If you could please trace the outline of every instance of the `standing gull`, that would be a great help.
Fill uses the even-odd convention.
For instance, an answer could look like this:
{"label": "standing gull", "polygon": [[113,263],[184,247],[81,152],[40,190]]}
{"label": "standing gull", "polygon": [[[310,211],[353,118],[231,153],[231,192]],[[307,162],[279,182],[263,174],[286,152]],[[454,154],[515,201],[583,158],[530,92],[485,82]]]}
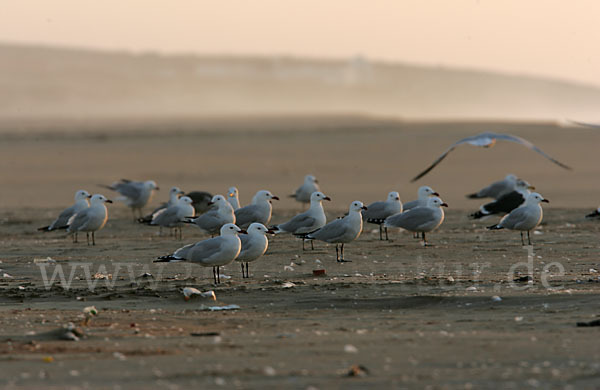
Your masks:
{"label": "standing gull", "polygon": [[197,217],[188,221],[189,223],[193,223],[205,233],[207,234],[214,235],[218,233],[223,225],[236,222],[234,211],[223,195],[215,195],[211,200],[210,205],[215,205],[216,207]]}
{"label": "standing gull", "polygon": [[[307,235],[307,239],[315,239],[330,243],[336,243],[336,258],[337,262],[350,262],[344,259],[344,244],[351,242],[358,238],[362,231],[363,225],[361,211],[368,209],[359,201],[353,201],[350,205],[348,214],[341,219],[337,219],[327,224],[315,232]],[[338,247],[341,243],[341,248]]]}
{"label": "standing gull", "polygon": [[[248,263],[256,260],[264,255],[268,247],[268,239],[266,234],[275,234],[272,230],[268,229],[263,225],[259,223],[252,223],[247,230],[247,234],[240,236],[241,244],[241,250],[238,257],[234,260],[240,262],[242,271],[242,278],[249,278],[249,267]],[[244,269],[244,262],[245,264],[245,272]]]}
{"label": "standing gull", "polygon": [[420,232],[422,236],[424,246],[428,246],[425,233],[433,231],[441,225],[444,220],[444,212],[441,207],[447,207],[449,206],[438,197],[430,197],[426,206],[422,206],[416,207],[408,211],[388,217],[385,222],[385,227],[399,227],[418,234]]}
{"label": "standing gull", "polygon": [[305,203],[309,203],[310,201],[311,194],[315,192],[320,190],[317,179],[312,175],[310,174],[305,176],[303,184],[296,190],[294,194],[290,195],[290,197],[295,198],[297,202]]}
{"label": "standing gull", "polygon": [[92,245],[95,245],[95,232],[103,228],[108,220],[108,212],[105,203],[113,203],[101,194],[94,194],[91,198],[89,207],[80,211],[69,219],[67,228],[67,232],[71,233],[82,232],[86,232],[87,243],[90,244],[90,234],[91,232]]}
{"label": "standing gull", "polygon": [[533,143],[520,137],[508,134],[486,132],[477,135],[464,138],[458,141],[452,145],[426,169],[410,181],[414,182],[424,176],[443,160],[449,153],[457,147],[463,144],[468,144],[488,148],[493,147],[497,140],[503,140],[518,143],[540,154],[552,162],[565,169],[571,169],[571,168],[553,158],[534,145]]}
{"label": "standing gull", "polygon": [[117,192],[121,195],[115,199],[121,201],[131,208],[135,220],[137,220],[135,211],[137,210],[140,218],[143,218],[143,209],[150,201],[154,193],[154,190],[158,190],[159,188],[154,180],[143,181],[145,182],[128,180],[123,178],[120,182],[115,182],[109,186],[101,185],[103,187]]}
{"label": "standing gull", "polygon": [[311,233],[322,227],[326,224],[326,218],[322,204],[323,199],[324,200],[330,201],[331,199],[323,193],[319,191],[316,191],[311,194],[311,203],[310,207],[307,211],[297,215],[287,222],[271,227],[275,233],[290,233],[303,239],[303,249],[304,251],[304,242],[307,234]]}
{"label": "standing gull", "polygon": [[423,206],[427,206],[428,200],[432,196],[438,196],[440,195],[429,186],[421,186],[417,191],[418,196],[417,200],[411,201],[403,204],[403,211],[406,211],[416,207]]}
{"label": "standing gull", "polygon": [[147,223],[151,222],[154,215],[161,210],[168,208],[168,207],[176,204],[178,200],[184,193],[182,190],[175,186],[169,190],[169,198],[167,202],[163,203],[155,209],[150,214],[138,219],[138,222],[143,223]]}
{"label": "standing gull", "polygon": [[228,195],[227,199],[229,203],[230,203],[234,210],[234,211],[240,208],[239,197],[239,192],[237,188],[235,187],[230,187],[228,190]]}
{"label": "standing gull", "polygon": [[155,262],[168,262],[187,261],[198,264],[205,267],[213,267],[213,276],[215,284],[220,284],[220,272],[219,267],[229,264],[239,255],[241,248],[241,241],[237,234],[246,232],[234,224],[229,223],[222,226],[220,230],[220,236],[201,241],[194,244],[190,244],[176,250],[173,254],[159,257]]}
{"label": "standing gull", "polygon": [[[81,211],[89,207],[89,203],[88,199],[92,197],[87,191],[83,190],[78,190],[75,194],[75,203],[71,206],[62,211],[56,219],[48,226],[38,228],[38,231],[46,231],[44,232],[52,231],[58,229],[63,229],[68,227],[68,222],[71,217]],[[74,232],[73,238],[73,242],[77,242],[77,232]]]}
{"label": "standing gull", "polygon": [[528,244],[531,245],[530,235],[530,231],[534,229],[541,223],[543,216],[543,211],[540,202],[549,203],[548,199],[544,199],[539,193],[531,193],[528,196],[524,204],[507,214],[498,224],[487,227],[491,230],[503,229],[516,230],[520,231],[522,244],[525,245],[524,241],[523,232],[527,231]]}
{"label": "standing gull", "polygon": [[175,228],[175,238],[177,238],[177,230],[179,230],[179,240],[182,240],[182,227],[187,218],[193,218],[195,214],[195,210],[192,204],[192,199],[186,196],[183,196],[176,201],[176,203],[166,208],[160,210],[153,215],[151,221],[147,223],[153,226],[157,226],[171,228]]}
{"label": "standing gull", "polygon": [[512,174],[508,174],[504,179],[495,182],[475,193],[467,195],[465,197],[472,199],[487,198],[491,198],[498,199],[504,195],[513,191],[515,188],[518,180],[516,176]]}
{"label": "standing gull", "polygon": [[586,215],[585,218],[592,219],[596,219],[600,218],[600,208],[599,206],[596,210],[591,213]]}
{"label": "standing gull", "polygon": [[499,198],[498,200],[482,205],[478,211],[470,215],[474,219],[478,219],[492,215],[499,214],[506,214],[523,204],[530,193],[530,190],[534,190],[535,188],[525,181],[518,178],[514,191],[508,193]]}
{"label": "standing gull", "polygon": [[253,199],[251,204],[235,211],[236,222],[239,227],[246,228],[252,223],[257,222],[267,226],[271,218],[272,210],[271,200],[279,200],[279,198],[266,190],[262,190],[257,192]]}
{"label": "standing gull", "polygon": [[368,210],[363,213],[363,219],[370,223],[379,225],[380,240],[383,240],[382,230],[385,229],[386,240],[389,240],[387,227],[382,226],[386,218],[395,214],[402,213],[403,209],[403,206],[398,192],[393,191],[388,194],[386,201],[379,201],[372,203],[367,206]]}

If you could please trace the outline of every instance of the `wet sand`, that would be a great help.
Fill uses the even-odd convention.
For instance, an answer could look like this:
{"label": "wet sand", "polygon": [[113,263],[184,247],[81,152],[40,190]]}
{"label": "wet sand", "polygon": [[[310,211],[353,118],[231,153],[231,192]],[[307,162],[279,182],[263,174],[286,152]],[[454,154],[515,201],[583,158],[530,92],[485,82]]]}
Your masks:
{"label": "wet sand", "polygon": [[[25,137],[4,137],[0,147],[2,165],[0,283],[0,335],[1,385],[6,388],[182,388],[194,385],[204,388],[390,388],[592,388],[597,385],[600,368],[595,328],[577,327],[576,322],[598,320],[599,272],[598,256],[600,224],[582,217],[597,206],[595,150],[600,134],[586,129],[562,129],[549,124],[463,123],[375,123],[362,129],[329,125],[301,131],[283,120],[279,128],[247,133],[240,124],[215,131],[186,131],[173,135],[105,132],[92,135],[29,135]],[[40,233],[36,231],[68,204],[77,188],[99,191],[96,185],[122,178],[155,179],[162,187],[152,204],[162,201],[170,185],[216,193],[237,184],[244,204],[257,189],[268,188],[283,199],[274,205],[274,223],[285,220],[300,209],[285,195],[294,191],[305,173],[314,173],[333,202],[325,204],[329,219],[341,215],[354,198],[368,203],[383,198],[391,190],[398,190],[405,201],[412,200],[419,184],[431,184],[450,205],[444,225],[428,237],[433,247],[424,248],[406,232],[391,232],[391,242],[380,242],[375,225],[366,225],[362,236],[344,250],[351,263],[336,264],[334,246],[316,242],[314,251],[301,251],[301,242],[288,236],[273,237],[267,256],[250,265],[251,278],[243,280],[237,262],[223,269],[228,278],[219,286],[212,285],[211,270],[188,264],[152,264],[153,259],[204,237],[191,227],[185,227],[183,243],[158,234],[156,229],[134,224],[123,204],[111,205],[109,224],[96,235],[97,245],[74,244],[62,233]],[[545,206],[544,223],[533,236],[534,254],[521,247],[519,233],[486,230],[497,218],[474,222],[467,215],[480,204],[463,196],[508,173],[515,173],[531,182],[552,202]],[[489,150],[466,147],[453,153],[433,172],[415,185],[408,181],[456,139],[481,131],[506,131],[528,138],[548,153],[576,169],[568,173],[518,145],[500,144]],[[84,330],[87,336],[79,341],[63,341],[48,333],[70,321],[81,322],[83,307],[94,305],[100,312]],[[215,291],[217,302],[183,299],[180,289],[186,286]],[[41,269],[50,277],[59,268],[73,279],[67,290],[57,281],[46,289]],[[239,304],[240,310],[215,312],[202,310],[203,306]],[[98,284],[90,291],[85,274],[111,274],[111,279],[91,279]],[[530,260],[533,282],[512,282],[527,274]],[[347,375],[353,365],[365,367],[357,377]],[[313,277],[313,269],[326,269],[326,277]],[[148,271],[154,278],[137,277]]]}

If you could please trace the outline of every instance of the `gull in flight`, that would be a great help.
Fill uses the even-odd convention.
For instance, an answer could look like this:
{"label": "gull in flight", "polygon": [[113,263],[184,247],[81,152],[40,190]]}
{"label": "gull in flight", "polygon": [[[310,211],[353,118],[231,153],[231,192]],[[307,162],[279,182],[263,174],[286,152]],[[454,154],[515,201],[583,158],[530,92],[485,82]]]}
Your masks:
{"label": "gull in flight", "polygon": [[520,137],[508,134],[494,133],[485,132],[477,135],[464,138],[458,141],[452,145],[426,169],[410,181],[414,182],[424,176],[436,166],[452,151],[457,147],[463,144],[468,144],[488,148],[494,146],[497,140],[508,141],[518,143],[540,154],[554,163],[565,169],[571,170],[571,168],[553,158],[534,145],[534,144]]}

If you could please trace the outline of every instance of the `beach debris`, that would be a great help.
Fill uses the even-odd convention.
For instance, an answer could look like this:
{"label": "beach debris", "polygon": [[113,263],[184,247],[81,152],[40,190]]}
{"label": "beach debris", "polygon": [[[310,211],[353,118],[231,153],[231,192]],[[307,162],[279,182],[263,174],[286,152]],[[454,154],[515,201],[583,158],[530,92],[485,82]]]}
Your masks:
{"label": "beach debris", "polygon": [[54,358],[51,356],[46,356],[41,360],[46,363],[50,363],[54,362]]}
{"label": "beach debris", "polygon": [[448,276],[446,279],[446,282],[449,284],[451,284],[455,282],[455,280],[452,276]]}
{"label": "beach debris", "polygon": [[353,345],[349,344],[346,344],[344,347],[344,352],[349,353],[358,353],[358,349]]}
{"label": "beach debris", "polygon": [[233,304],[229,304],[231,305],[221,306],[208,306],[202,305],[199,309],[199,310],[204,311],[222,311],[235,310],[239,310],[241,306]]}
{"label": "beach debris", "polygon": [[151,273],[147,272],[145,272],[136,277],[136,279],[154,279],[154,277]]}
{"label": "beach debris", "polygon": [[94,280],[95,279],[100,280],[107,280],[112,279],[112,274],[106,274],[98,272],[93,275]]}
{"label": "beach debris", "polygon": [[85,335],[82,329],[77,327],[71,322],[55,331],[51,333],[56,335],[58,339],[62,340],[71,341],[79,341]]}
{"label": "beach debris", "polygon": [[348,371],[345,375],[347,377],[363,377],[369,375],[369,371],[365,366],[361,365],[357,365],[355,364],[350,367]]}
{"label": "beach debris", "polygon": [[294,269],[291,265],[287,265],[283,267],[284,271],[294,271]]}
{"label": "beach debris", "polygon": [[597,319],[592,321],[586,322],[578,322],[576,323],[577,327],[596,327],[600,326],[600,319]]}
{"label": "beach debris", "polygon": [[210,300],[216,301],[216,296],[213,290],[205,291],[207,292],[202,292],[195,288],[191,287],[185,287],[182,291],[184,298],[185,301],[188,301],[194,297],[204,298]]}
{"label": "beach debris", "polygon": [[91,320],[91,318],[97,316],[98,314],[98,310],[94,307],[96,306],[88,306],[83,309],[84,319],[82,325],[87,326]]}
{"label": "beach debris", "polygon": [[524,318],[523,316],[517,316],[514,318],[515,322],[522,322]]}
{"label": "beach debris", "polygon": [[269,366],[265,366],[263,369],[264,374],[267,376],[274,376],[276,375],[276,371],[273,367]]}
{"label": "beach debris", "polygon": [[466,290],[467,291],[471,292],[475,292],[477,291],[477,287],[473,286],[469,286],[471,287],[467,287]]}
{"label": "beach debris", "polygon": [[285,282],[283,283],[282,283],[281,287],[284,288],[292,288],[296,286],[297,285],[291,282]]}
{"label": "beach debris", "polygon": [[493,302],[501,302],[502,300],[502,298],[496,295],[494,296],[492,296],[491,299]]}
{"label": "beach debris", "polygon": [[2,277],[4,278],[11,279],[14,277],[8,274],[9,273],[4,272]]}
{"label": "beach debris", "polygon": [[533,280],[532,276],[528,275],[523,275],[525,276],[519,276],[512,280],[515,282],[528,282],[533,281]]}
{"label": "beach debris", "polygon": [[117,351],[113,353],[113,357],[119,360],[123,361],[127,359],[125,355],[122,353]]}
{"label": "beach debris", "polygon": [[325,276],[326,274],[326,273],[325,269],[318,269],[311,272],[313,272],[313,276]]}
{"label": "beach debris", "polygon": [[193,332],[189,335],[196,337],[209,337],[220,336],[220,332]]}

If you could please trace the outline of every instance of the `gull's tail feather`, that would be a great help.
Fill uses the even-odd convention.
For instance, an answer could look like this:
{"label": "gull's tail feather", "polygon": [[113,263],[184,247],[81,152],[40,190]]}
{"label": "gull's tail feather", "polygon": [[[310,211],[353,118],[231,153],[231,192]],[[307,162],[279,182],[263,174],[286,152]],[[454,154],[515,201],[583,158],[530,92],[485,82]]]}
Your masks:
{"label": "gull's tail feather", "polygon": [[503,227],[498,224],[493,225],[489,226],[486,228],[489,230],[496,230],[503,229]]}

